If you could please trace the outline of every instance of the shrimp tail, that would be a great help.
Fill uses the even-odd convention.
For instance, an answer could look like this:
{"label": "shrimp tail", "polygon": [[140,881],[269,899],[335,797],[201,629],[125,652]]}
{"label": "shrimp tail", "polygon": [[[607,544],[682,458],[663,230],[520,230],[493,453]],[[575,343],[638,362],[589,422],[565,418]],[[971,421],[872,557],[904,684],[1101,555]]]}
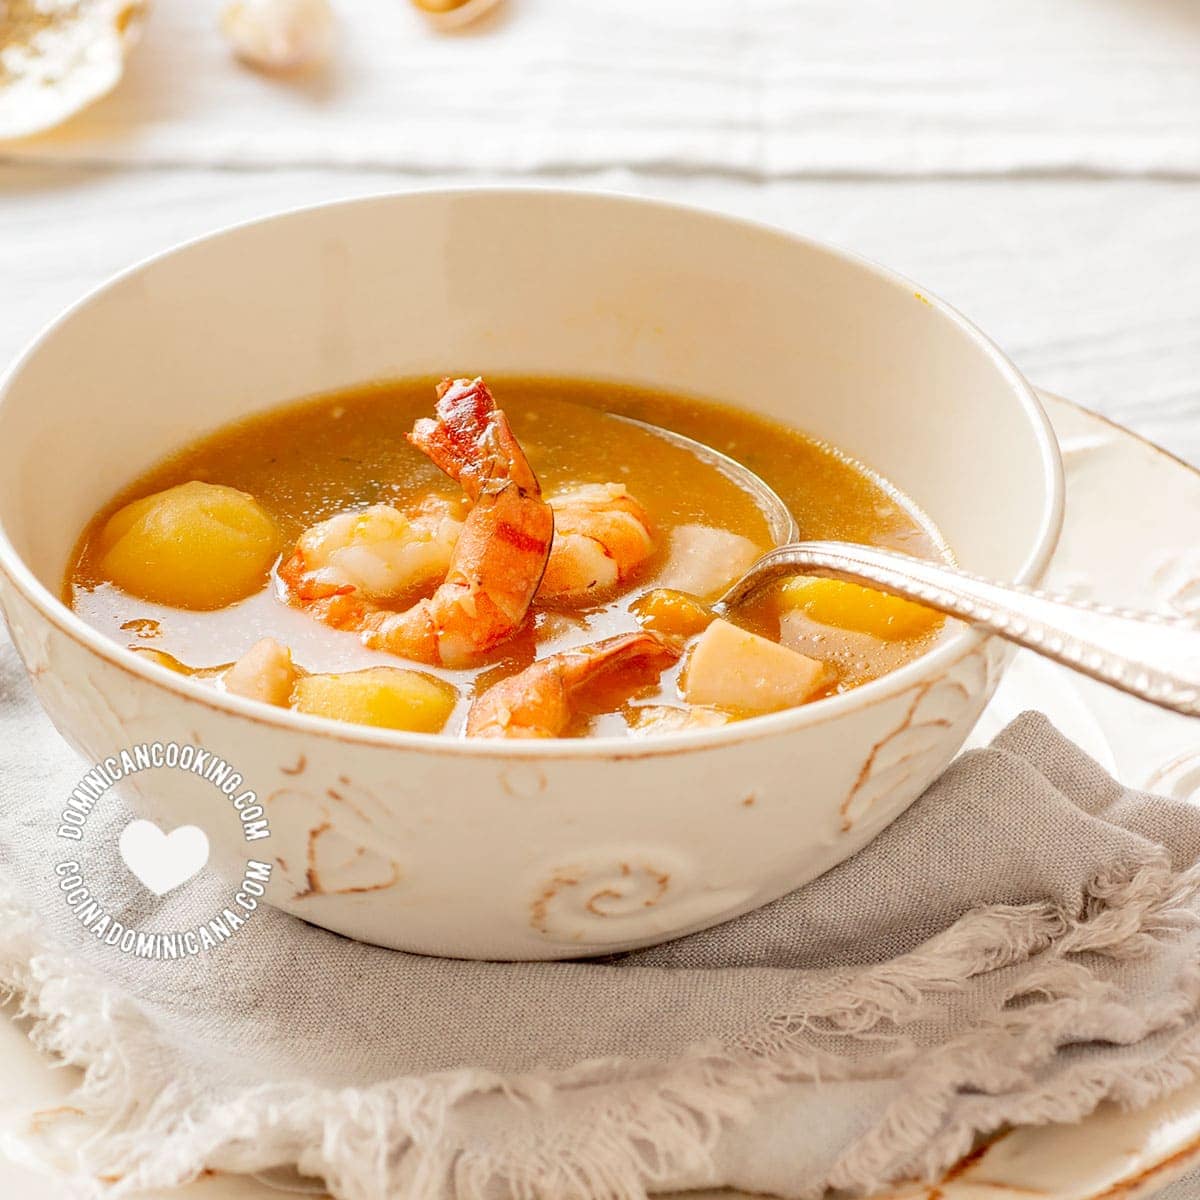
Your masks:
{"label": "shrimp tail", "polygon": [[437,389],[436,418],[423,418],[417,421],[407,438],[445,473],[461,485],[471,502],[476,502],[490,483],[495,488],[510,479],[525,494],[537,499],[541,494],[540,487],[512,431],[506,416],[498,406],[482,377],[472,379],[442,380]]}

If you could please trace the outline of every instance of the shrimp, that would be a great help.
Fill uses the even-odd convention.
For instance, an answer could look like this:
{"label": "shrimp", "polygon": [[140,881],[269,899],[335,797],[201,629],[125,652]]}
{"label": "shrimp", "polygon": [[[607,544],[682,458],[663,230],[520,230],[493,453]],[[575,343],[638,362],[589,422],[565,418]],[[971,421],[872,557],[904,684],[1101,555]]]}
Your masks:
{"label": "shrimp", "polygon": [[555,518],[555,536],[549,561],[538,595],[542,600],[578,602],[608,592],[628,579],[655,551],[654,533],[648,514],[621,483],[583,484],[549,499]]}
{"label": "shrimp", "polygon": [[473,700],[467,717],[466,736],[481,738],[553,738],[562,735],[571,720],[578,691],[601,675],[621,668],[664,669],[679,658],[680,648],[656,634],[643,631],[619,635],[543,658],[522,671],[495,684]]}
{"label": "shrimp", "polygon": [[504,415],[481,378],[443,381],[438,387],[437,418],[417,420],[409,440],[461,486],[472,506],[455,542],[445,577],[432,596],[402,610],[391,609],[363,590],[361,581],[353,582],[328,572],[334,554],[323,554],[328,536],[334,548],[346,548],[341,527],[304,535],[278,573],[290,601],[334,628],[356,631],[364,645],[426,663],[464,668],[513,635],[523,624],[547,564],[553,533],[553,512],[542,497],[537,480]]}
{"label": "shrimp", "polygon": [[307,529],[300,537],[295,551],[303,558],[307,590],[349,589],[368,600],[384,603],[401,598],[446,576],[462,526],[461,502],[432,494],[408,514],[390,505],[378,504],[360,510],[340,513]]}

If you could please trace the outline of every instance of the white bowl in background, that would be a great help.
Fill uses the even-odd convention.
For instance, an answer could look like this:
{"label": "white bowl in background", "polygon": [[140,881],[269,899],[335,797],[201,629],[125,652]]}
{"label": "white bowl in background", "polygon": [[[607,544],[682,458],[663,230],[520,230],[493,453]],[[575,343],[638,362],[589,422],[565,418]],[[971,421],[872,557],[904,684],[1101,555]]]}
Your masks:
{"label": "white bowl in background", "polygon": [[[264,798],[272,835],[252,848],[274,864],[269,900],[309,921],[360,939],[414,951],[481,958],[555,958],[612,952],[662,940],[733,917],[795,888],[853,853],[898,815],[951,760],[994,688],[1006,657],[1002,645],[957,628],[924,657],[858,690],[802,708],[691,735],[530,743],[474,742],[339,724],[222,695],[133,654],[88,627],[58,599],[71,550],[86,521],[119,489],[170,451],[233,420],[295,398],[370,380],[433,373],[520,373],[608,378],[706,396],[784,421],[839,446],[892,480],[934,519],[965,568],[1002,579],[1036,582],[1052,554],[1062,518],[1061,466],[1054,437],[1030,386],[980,332],[948,307],[891,273],[811,241],[713,214],[618,196],[538,189],[474,189],[381,196],[284,213],[192,242],[130,269],[84,299],[47,329],[0,384],[0,602],[40,700],[59,729],[90,761],[143,741],[194,741],[228,760]],[[185,772],[157,772],[134,801],[166,827],[188,823],[205,828],[218,865],[239,876],[248,850],[237,821]]]}

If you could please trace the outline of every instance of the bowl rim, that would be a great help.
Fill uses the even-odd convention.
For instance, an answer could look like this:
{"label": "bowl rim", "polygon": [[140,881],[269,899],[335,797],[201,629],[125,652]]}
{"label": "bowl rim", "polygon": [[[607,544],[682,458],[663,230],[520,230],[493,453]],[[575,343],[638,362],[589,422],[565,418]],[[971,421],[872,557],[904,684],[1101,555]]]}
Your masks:
{"label": "bowl rim", "polygon": [[[789,734],[889,700],[931,676],[943,674],[991,636],[966,626],[953,632],[920,656],[896,670],[848,692],[806,705],[714,728],[626,738],[612,736],[537,740],[471,739],[355,725],[283,709],[215,690],[139,656],[94,629],[40,582],[15,549],[0,518],[0,570],[37,612],[73,641],[110,664],[150,684],[233,717],[345,743],[428,754],[542,761],[549,759],[637,759],[728,747],[738,743]],[[119,283],[180,252],[255,228],[324,211],[417,200],[451,202],[466,198],[533,197],[573,204],[615,205],[682,215],[690,220],[740,227],[749,234],[795,244],[869,273],[882,282],[918,297],[980,348],[1010,387],[1034,432],[1048,497],[1035,538],[1012,582],[1032,585],[1040,581],[1058,544],[1064,516],[1065,476],[1056,435],[1036,392],[996,343],[958,310],[903,275],[851,251],[774,225],[704,207],[606,189],[558,186],[497,184],[388,190],[292,207],[230,224],[156,251],[100,282],[67,307],[40,330],[0,375],[0,404],[31,358],[64,326]]]}

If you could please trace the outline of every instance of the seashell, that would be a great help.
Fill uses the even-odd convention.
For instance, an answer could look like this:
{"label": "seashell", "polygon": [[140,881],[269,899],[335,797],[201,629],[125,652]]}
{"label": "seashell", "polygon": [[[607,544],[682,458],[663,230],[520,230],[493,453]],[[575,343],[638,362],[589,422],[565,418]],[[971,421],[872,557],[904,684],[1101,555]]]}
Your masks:
{"label": "seashell", "polygon": [[332,48],[334,32],[334,16],[328,0],[231,0],[221,14],[221,29],[237,57],[249,65],[269,71],[294,71],[318,65],[328,58]]}
{"label": "seashell", "polygon": [[22,138],[54,127],[111,91],[122,78],[126,56],[140,32],[147,0],[0,0],[0,139]]}
{"label": "seashell", "polygon": [[496,6],[501,0],[412,0],[413,5],[437,28],[447,30],[465,26]]}

